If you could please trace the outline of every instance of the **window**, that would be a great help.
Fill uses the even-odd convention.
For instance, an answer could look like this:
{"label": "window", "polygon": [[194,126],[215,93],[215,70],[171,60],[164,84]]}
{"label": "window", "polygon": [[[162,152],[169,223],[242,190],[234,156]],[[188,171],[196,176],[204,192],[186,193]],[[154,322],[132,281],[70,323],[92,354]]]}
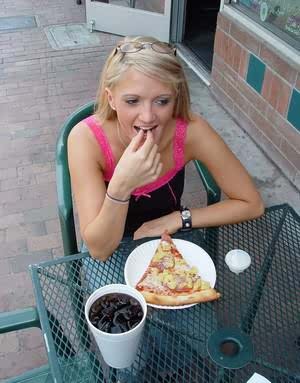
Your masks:
{"label": "window", "polygon": [[300,0],[234,0],[230,3],[243,12],[284,40],[297,49],[300,50]]}

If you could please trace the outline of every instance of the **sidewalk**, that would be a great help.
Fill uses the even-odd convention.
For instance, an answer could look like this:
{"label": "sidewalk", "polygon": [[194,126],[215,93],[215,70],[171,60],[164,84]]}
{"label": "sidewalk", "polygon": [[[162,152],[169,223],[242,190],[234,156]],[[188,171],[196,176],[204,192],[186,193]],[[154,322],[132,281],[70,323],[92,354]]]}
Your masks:
{"label": "sidewalk", "polygon": [[[57,216],[54,163],[56,138],[63,121],[75,108],[93,99],[96,93],[99,73],[106,56],[119,37],[100,33],[101,45],[75,49],[53,50],[45,34],[44,27],[58,24],[85,23],[84,5],[76,5],[76,0],[42,0],[38,1],[24,0],[0,0],[0,17],[24,15],[37,17],[38,27],[6,32],[0,30],[0,223],[0,311],[12,310],[34,304],[31,281],[27,270],[29,264],[61,256],[62,252],[59,224]],[[262,194],[267,206],[287,202],[300,211],[299,194],[280,172],[216,102],[208,89],[190,69],[186,68],[190,84],[194,110],[202,114],[218,131],[247,168],[253,177]],[[0,336],[0,379],[15,375],[47,362],[42,336],[39,330],[28,330]],[[199,201],[204,202],[204,194],[199,187],[198,177],[193,168],[189,165],[184,199],[189,206],[199,205]]]}

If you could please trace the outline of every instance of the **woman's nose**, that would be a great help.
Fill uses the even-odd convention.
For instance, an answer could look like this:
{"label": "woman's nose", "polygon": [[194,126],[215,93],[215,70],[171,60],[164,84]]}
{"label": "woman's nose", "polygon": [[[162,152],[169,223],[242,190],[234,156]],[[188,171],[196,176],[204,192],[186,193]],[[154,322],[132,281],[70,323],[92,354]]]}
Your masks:
{"label": "woman's nose", "polygon": [[143,105],[141,110],[140,113],[140,118],[141,122],[145,123],[149,123],[148,124],[154,121],[155,119],[155,115],[153,112],[152,105]]}

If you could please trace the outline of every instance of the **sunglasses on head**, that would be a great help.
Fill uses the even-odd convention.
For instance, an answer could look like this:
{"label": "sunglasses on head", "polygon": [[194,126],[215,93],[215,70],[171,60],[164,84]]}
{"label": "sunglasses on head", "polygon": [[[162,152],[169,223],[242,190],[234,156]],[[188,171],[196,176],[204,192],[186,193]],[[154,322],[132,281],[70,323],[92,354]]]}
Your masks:
{"label": "sunglasses on head", "polygon": [[167,54],[171,54],[175,56],[176,56],[176,47],[170,44],[162,42],[137,42],[131,41],[133,42],[129,42],[123,43],[117,46],[115,50],[115,55],[118,51],[125,54],[130,53],[135,53],[140,51],[143,49],[151,49],[156,52],[158,53]]}

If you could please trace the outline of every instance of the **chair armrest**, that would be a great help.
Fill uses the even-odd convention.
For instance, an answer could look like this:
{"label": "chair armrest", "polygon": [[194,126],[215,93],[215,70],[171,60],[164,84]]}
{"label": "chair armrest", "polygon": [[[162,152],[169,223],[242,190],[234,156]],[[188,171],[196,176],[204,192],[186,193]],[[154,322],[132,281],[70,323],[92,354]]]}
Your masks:
{"label": "chair armrest", "polygon": [[14,331],[34,327],[40,327],[40,322],[38,313],[35,307],[29,307],[31,308],[26,308],[14,311],[0,313],[0,334]]}
{"label": "chair armrest", "polygon": [[202,181],[206,191],[207,195],[207,205],[210,205],[220,201],[221,193],[221,191],[214,179],[204,164],[197,160],[193,160],[194,164],[199,175]]}
{"label": "chair armrest", "polygon": [[53,379],[50,369],[49,364],[27,371],[22,374],[5,380],[5,383],[53,383],[57,382],[57,381]]}

